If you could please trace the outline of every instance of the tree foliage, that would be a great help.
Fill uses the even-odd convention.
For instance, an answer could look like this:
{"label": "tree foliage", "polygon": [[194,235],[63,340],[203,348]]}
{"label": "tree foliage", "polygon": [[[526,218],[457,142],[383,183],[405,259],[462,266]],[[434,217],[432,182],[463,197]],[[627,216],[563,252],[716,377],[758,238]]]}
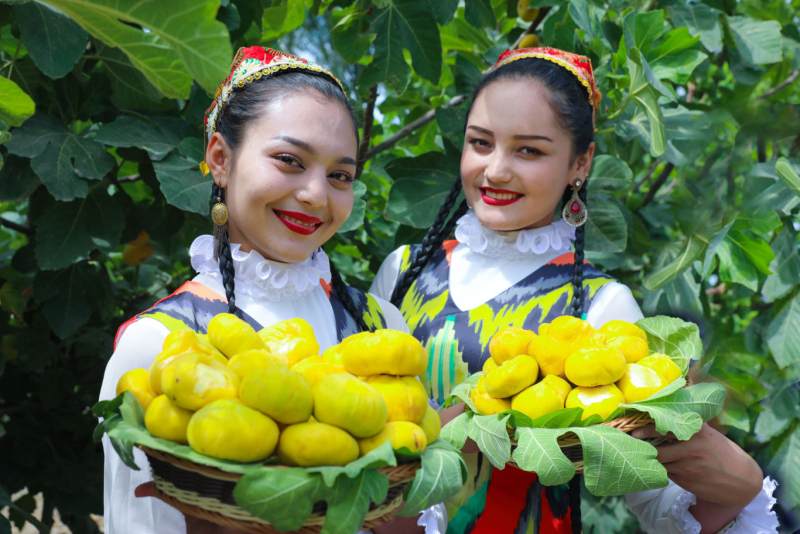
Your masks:
{"label": "tree foliage", "polygon": [[[363,123],[362,175],[353,216],[326,248],[351,284],[366,288],[383,259],[398,246],[420,240],[458,173],[466,99],[480,74],[525,34],[534,33],[545,44],[590,56],[603,94],[597,134],[597,156],[589,182],[587,258],[632,288],[647,315],[672,314],[699,322],[704,340],[703,371],[731,391],[719,422],[782,483],[779,493],[783,521],[800,505],[800,411],[797,384],[800,373],[800,255],[797,236],[800,205],[800,118],[798,0],[646,0],[532,0],[539,13],[531,24],[517,17],[516,0],[41,0],[5,0],[0,5],[0,324],[0,458],[0,483],[10,494],[25,486],[45,495],[45,520],[54,506],[74,532],[91,532],[89,513],[102,513],[102,451],[91,441],[94,403],[118,325],[168,294],[192,274],[186,250],[193,237],[208,231],[209,183],[196,168],[202,156],[202,116],[237,47],[263,44],[310,56],[340,74]],[[589,531],[636,528],[622,506],[613,500],[591,503],[586,525]],[[155,253],[140,267],[125,265],[122,248],[144,231],[149,234]]]}

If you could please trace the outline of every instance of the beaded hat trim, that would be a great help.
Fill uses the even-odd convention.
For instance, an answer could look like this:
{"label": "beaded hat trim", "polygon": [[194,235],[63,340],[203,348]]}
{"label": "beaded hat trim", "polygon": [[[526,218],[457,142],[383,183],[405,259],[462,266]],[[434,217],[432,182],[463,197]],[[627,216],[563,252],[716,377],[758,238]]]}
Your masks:
{"label": "beaded hat trim", "polygon": [[[250,83],[264,79],[277,74],[299,70],[326,77],[335,82],[346,96],[346,91],[336,76],[331,72],[316,64],[302,58],[273,49],[256,46],[239,49],[232,62],[229,75],[225,78],[217,89],[212,103],[206,112],[205,121],[205,129],[208,140],[215,133],[218,121],[226,103],[236,89],[243,88]],[[204,176],[209,171],[204,161],[201,166]]]}
{"label": "beaded hat trim", "polygon": [[529,48],[508,50],[501,55],[491,70],[496,70],[510,63],[521,59],[532,58],[542,59],[564,67],[577,77],[580,83],[586,88],[593,111],[593,123],[596,124],[598,107],[602,98],[602,94],[597,88],[591,62],[588,57],[579,55],[548,47],[539,47],[537,48]]}

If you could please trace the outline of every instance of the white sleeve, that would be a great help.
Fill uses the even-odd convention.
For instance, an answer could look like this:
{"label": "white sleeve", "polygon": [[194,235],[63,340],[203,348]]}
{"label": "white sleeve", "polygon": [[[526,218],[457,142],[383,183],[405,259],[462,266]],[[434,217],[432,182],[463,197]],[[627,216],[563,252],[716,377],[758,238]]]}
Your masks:
{"label": "white sleeve", "polygon": [[385,259],[376,275],[370,288],[369,292],[376,296],[386,300],[390,299],[395,287],[405,251],[408,246],[404,245],[394,251]]}
{"label": "white sleeve", "polygon": [[[182,513],[156,498],[135,498],[134,489],[141,484],[152,481],[149,465],[143,451],[134,448],[134,458],[139,470],[133,470],[123,464],[106,434],[102,440],[105,457],[104,462],[104,510],[105,532],[109,534],[186,534],[185,520]],[[162,348],[163,342],[169,331],[164,325],[154,319],[146,318],[130,324],[118,341],[116,348],[106,368],[101,389],[100,400],[108,400],[116,397],[116,386],[120,377],[129,370],[140,368],[148,369]]]}
{"label": "white sleeve", "polygon": [[[634,493],[625,496],[630,509],[637,517],[643,530],[649,534],[699,534],[702,527],[688,509],[697,503],[696,496],[670,481],[669,485],[665,488]],[[773,493],[778,484],[768,476],[763,482],[762,490],[751,503],[744,508],[731,525],[722,531],[726,534],[776,534],[779,524],[776,513],[771,509],[776,502]]]}
{"label": "white sleeve", "polygon": [[373,296],[381,307],[382,312],[386,321],[387,329],[397,330],[405,333],[409,333],[409,329],[401,312],[393,305],[386,300],[373,294]]}
{"label": "white sleeve", "polygon": [[597,292],[589,308],[586,319],[593,327],[598,329],[611,320],[620,320],[633,323],[644,317],[642,312],[631,291],[627,286],[617,282],[611,282],[601,287]]}

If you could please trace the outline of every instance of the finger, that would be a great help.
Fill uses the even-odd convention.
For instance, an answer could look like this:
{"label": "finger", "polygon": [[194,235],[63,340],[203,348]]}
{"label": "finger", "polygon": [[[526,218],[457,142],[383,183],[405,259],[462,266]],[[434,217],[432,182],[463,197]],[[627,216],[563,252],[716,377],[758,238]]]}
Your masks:
{"label": "finger", "polygon": [[149,497],[154,496],[154,482],[151,481],[140,485],[136,488],[134,493],[136,498]]}
{"label": "finger", "polygon": [[634,430],[631,434],[635,439],[650,439],[654,438],[665,437],[656,431],[655,425],[651,423],[643,427]]}
{"label": "finger", "polygon": [[686,442],[675,441],[677,442],[663,444],[656,447],[657,454],[656,459],[661,463],[665,465],[679,461],[687,457],[688,453]]}

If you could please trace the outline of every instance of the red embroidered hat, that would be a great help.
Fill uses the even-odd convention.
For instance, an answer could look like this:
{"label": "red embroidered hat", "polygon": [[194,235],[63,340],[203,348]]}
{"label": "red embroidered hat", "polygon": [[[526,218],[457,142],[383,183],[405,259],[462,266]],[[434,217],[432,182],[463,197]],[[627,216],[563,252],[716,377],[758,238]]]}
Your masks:
{"label": "red embroidered hat", "polygon": [[593,121],[596,125],[597,112],[602,96],[597,88],[590,59],[583,56],[548,47],[540,47],[536,48],[529,48],[508,50],[501,55],[491,70],[496,70],[507,64],[517,60],[528,58],[537,58],[549,61],[565,68],[575,75],[587,91],[590,104],[593,109]]}
{"label": "red embroidered hat", "polygon": [[[216,130],[217,123],[226,103],[235,89],[244,87],[250,83],[267,78],[281,73],[299,70],[326,77],[335,82],[346,96],[345,91],[340,81],[331,72],[316,64],[302,58],[273,49],[256,46],[239,49],[232,62],[229,76],[224,79],[216,91],[213,102],[206,112],[205,123],[206,139],[210,139]],[[202,161],[201,168],[205,176],[209,170]]]}

